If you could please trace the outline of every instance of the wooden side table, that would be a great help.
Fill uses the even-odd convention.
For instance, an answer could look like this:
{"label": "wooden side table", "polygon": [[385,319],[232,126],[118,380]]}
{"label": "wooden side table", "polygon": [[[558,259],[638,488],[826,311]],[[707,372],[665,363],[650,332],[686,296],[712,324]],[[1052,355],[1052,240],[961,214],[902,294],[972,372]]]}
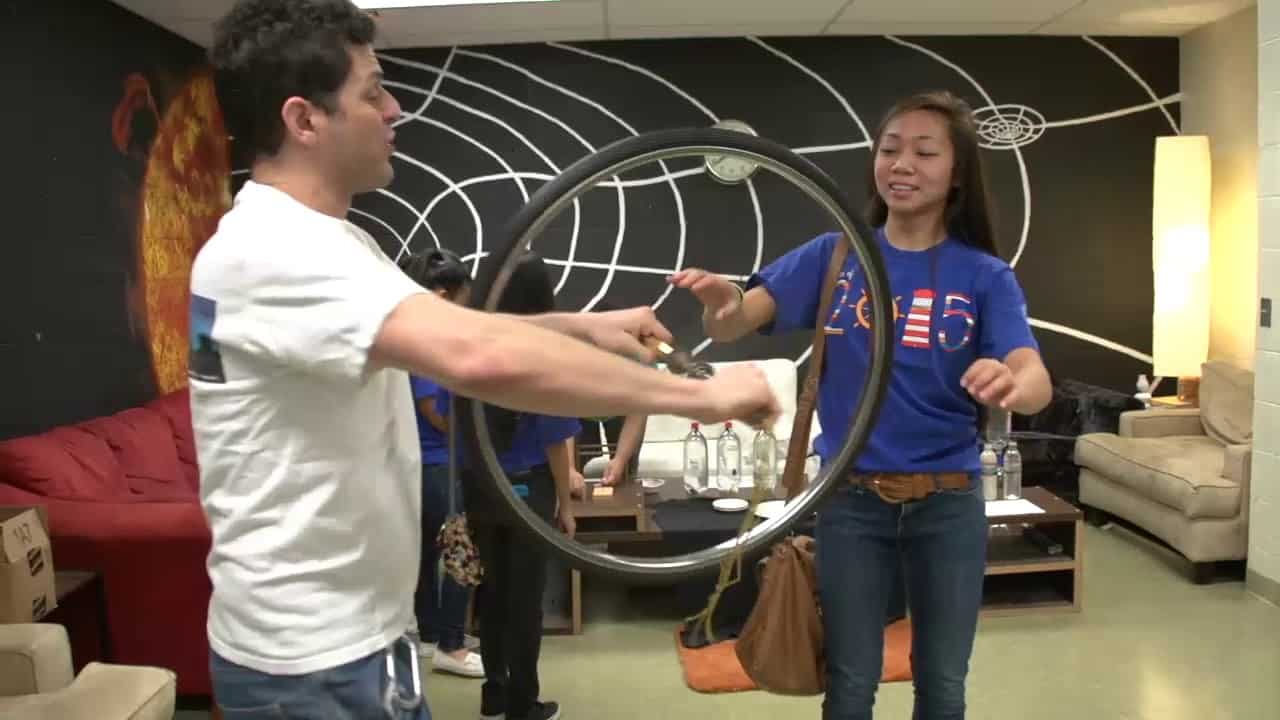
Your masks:
{"label": "wooden side table", "polygon": [[[1084,545],[1082,511],[1042,487],[1024,488],[1023,498],[1044,512],[1016,515],[988,516],[989,536],[982,611],[984,615],[1000,615],[1060,611],[1078,612],[1082,609]],[[1027,536],[1028,527],[1040,537],[1058,545],[1060,551],[1053,555]]]}
{"label": "wooden side table", "polygon": [[1174,395],[1169,396],[1157,396],[1151,398],[1152,407],[1171,408],[1198,408],[1198,400],[1184,400]]}
{"label": "wooden side table", "polygon": [[58,607],[41,621],[65,625],[69,609],[63,606],[78,604],[86,594],[92,596],[86,599],[93,603],[101,662],[111,662],[113,658],[107,612],[105,587],[101,574],[91,571],[68,570],[55,572],[55,596]]}
{"label": "wooden side table", "polygon": [[[579,542],[604,548],[611,542],[641,542],[658,538],[659,534],[651,525],[644,493],[636,481],[628,479],[606,491],[608,495],[593,493],[590,498],[575,499],[572,504],[577,526],[576,538]],[[568,605],[562,614],[544,615],[544,631],[548,634],[582,634],[582,580],[580,570],[568,569]],[[593,486],[588,484],[587,491],[593,491]],[[560,582],[555,577],[551,582]]]}

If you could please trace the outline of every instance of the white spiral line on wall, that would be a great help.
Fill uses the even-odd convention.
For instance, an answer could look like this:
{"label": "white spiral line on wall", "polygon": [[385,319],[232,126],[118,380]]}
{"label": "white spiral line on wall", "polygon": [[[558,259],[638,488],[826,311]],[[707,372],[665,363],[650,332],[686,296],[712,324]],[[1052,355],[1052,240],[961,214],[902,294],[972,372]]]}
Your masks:
{"label": "white spiral line on wall", "polygon": [[[536,115],[558,126],[581,144],[590,152],[594,152],[596,148],[571,127],[556,117],[494,89],[456,74],[431,65],[383,54],[379,56],[390,62],[430,72],[438,73],[463,84],[481,89],[505,100],[509,103]],[[618,230],[614,245],[613,260],[617,260],[626,231],[625,206],[625,194],[619,187],[617,194],[620,216]],[[583,310],[589,310],[606,294],[614,273],[607,273],[601,288]],[[575,230],[570,242],[569,260],[575,256],[578,237],[576,230],[577,224],[575,219]],[[557,292],[562,287],[567,277],[567,266],[556,288]],[[561,170],[548,161],[558,175]]]}
{"label": "white spiral line on wall", "polygon": [[[639,134],[636,129],[616,114],[601,104],[560,85],[552,82],[525,68],[493,55],[463,49],[460,54],[494,63],[515,71],[536,82],[589,106],[611,119],[634,136]],[[674,180],[684,174],[672,174],[665,161],[658,161],[663,174],[656,180],[665,180],[671,188],[677,212],[678,242],[675,264],[678,269],[683,263],[687,240],[687,227],[683,197]],[[660,307],[674,288],[668,284],[659,297],[651,306],[655,310]],[[639,186],[620,181],[613,181],[614,185],[620,187]],[[683,171],[688,174],[701,173],[700,168],[693,171]],[[600,183],[606,187],[610,183]]]}
{"label": "white spiral line on wall", "polygon": [[[558,174],[561,170],[542,150],[527,137],[500,118],[467,105],[439,92],[436,97],[440,101],[467,113],[484,119],[500,127],[513,136],[547,165],[554,172]],[[580,204],[575,198],[573,228],[570,245],[570,259],[576,249],[580,226]],[[408,83],[386,80],[383,84],[390,87],[396,87],[418,93],[426,93],[424,89]],[[387,56],[388,61],[405,63],[412,67],[422,64]],[[467,84],[479,85],[454,74],[449,72],[449,76]],[[476,241],[478,250],[482,248],[484,238],[478,235]],[[430,212],[430,207],[419,216],[425,221]],[[478,268],[478,260],[473,265],[473,274]],[[412,243],[413,232],[409,232],[408,241]],[[494,93],[505,98],[500,92],[489,89]],[[446,195],[456,188],[446,188]],[[520,102],[513,99],[506,98],[515,104]],[[439,71],[431,66],[424,66],[428,69]]]}
{"label": "white spiral line on wall", "polygon": [[[405,199],[397,194],[384,188],[379,188],[375,192],[391,199],[405,207],[412,215],[417,216],[421,213],[419,210]],[[439,239],[429,223],[424,221],[423,223],[437,248],[442,247]],[[407,250],[409,246],[408,239],[397,236],[401,244],[402,250]],[[348,210],[355,210],[354,206]],[[369,213],[363,213],[365,216]]]}
{"label": "white spiral line on wall", "polygon": [[[663,85],[687,101],[702,112],[714,123],[719,121],[719,117],[705,105],[688,93],[667,79],[650,70],[613,57],[557,42],[548,42],[548,46],[585,56],[622,67],[647,77]],[[746,185],[752,204],[757,224],[757,241],[756,264],[752,271],[758,270],[758,264],[763,254],[763,222],[762,211],[753,181],[748,178]],[[709,339],[697,346],[699,351],[710,343]]]}
{"label": "white spiral line on wall", "polygon": [[1180,129],[1165,106],[1159,99],[1149,84],[1135,71],[1108,48],[1089,36],[1082,36],[1083,40],[1096,48],[1108,57],[1133,78],[1152,100],[1159,105],[1161,111],[1165,116],[1174,134],[1180,134]]}
{"label": "white spiral line on wall", "polygon": [[[469,50],[460,50],[460,54],[476,59],[488,61],[519,73],[533,81],[589,106],[615,122],[633,136],[640,135],[631,125],[603,105],[540,76],[530,70],[496,56]],[[672,198],[676,203],[676,226],[681,236],[677,238],[676,255],[676,267],[684,263],[688,229],[685,220],[685,200],[675,182],[676,178],[667,167],[666,160],[658,160],[658,166],[664,172],[658,179],[665,179],[671,188]],[[669,284],[652,306],[655,311],[665,302],[673,289]],[[600,186],[633,187],[619,180],[612,183],[600,183]],[[568,264],[561,277],[568,278]]]}

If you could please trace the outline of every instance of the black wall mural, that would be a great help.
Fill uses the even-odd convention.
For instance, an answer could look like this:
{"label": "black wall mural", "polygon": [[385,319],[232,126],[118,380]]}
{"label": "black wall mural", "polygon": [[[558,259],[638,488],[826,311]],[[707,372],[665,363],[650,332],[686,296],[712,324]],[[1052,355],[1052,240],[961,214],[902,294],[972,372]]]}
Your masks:
{"label": "black wall mural", "polygon": [[[593,150],[635,133],[739,119],[818,164],[860,205],[867,195],[870,136],[881,115],[897,98],[920,89],[941,88],[963,95],[976,108],[997,204],[1002,256],[1016,265],[1049,367],[1055,375],[1128,390],[1139,372],[1149,372],[1151,321],[1151,190],[1154,137],[1177,132],[1178,50],[1177,39],[853,37],[612,42],[384,51],[381,56],[390,85],[406,112],[397,129],[396,179],[387,190],[358,198],[351,219],[370,231],[391,255],[443,245],[481,262],[525,197],[566,166]],[[554,263],[563,308],[652,304],[681,340],[711,360],[804,356],[808,338],[751,338],[727,347],[704,342],[695,301],[681,293],[668,293],[663,276],[678,267],[699,266],[741,278],[832,225],[817,206],[776,176],[761,171],[749,185],[722,186],[704,174],[696,158],[643,167],[591,191],[534,245]]]}
{"label": "black wall mural", "polygon": [[[1050,369],[1056,374],[1127,390],[1138,372],[1149,371],[1151,294],[1150,197],[1154,136],[1172,133],[1178,118],[1178,44],[1172,39],[870,37],[611,42],[387,51],[382,62],[407,115],[398,127],[397,178],[387,190],[358,198],[351,215],[393,255],[443,244],[481,261],[526,195],[587,152],[634,133],[738,118],[819,164],[859,202],[865,197],[870,131],[894,98],[922,88],[950,88],[977,107],[988,138],[986,156],[997,196],[1003,256],[1015,261]],[[149,188],[202,189],[209,209],[221,201],[209,176],[218,163],[172,168],[172,177],[157,173],[150,160],[182,103],[203,65],[203,50],[107,2],[0,3],[0,37],[14,62],[0,64],[0,73],[28,102],[0,115],[16,172],[3,207],[11,229],[0,263],[0,438],[23,434],[142,403],[166,386],[167,364],[157,361],[155,319],[148,315],[140,203]],[[684,343],[711,359],[805,356],[806,337],[750,338],[730,346],[704,343],[694,301],[666,290],[664,276],[676,267],[699,266],[741,277],[832,225],[802,193],[765,172],[745,186],[725,187],[706,177],[696,159],[640,168],[584,197],[536,245],[554,263],[563,308],[652,304]],[[166,250],[186,253],[203,240],[193,237]]]}

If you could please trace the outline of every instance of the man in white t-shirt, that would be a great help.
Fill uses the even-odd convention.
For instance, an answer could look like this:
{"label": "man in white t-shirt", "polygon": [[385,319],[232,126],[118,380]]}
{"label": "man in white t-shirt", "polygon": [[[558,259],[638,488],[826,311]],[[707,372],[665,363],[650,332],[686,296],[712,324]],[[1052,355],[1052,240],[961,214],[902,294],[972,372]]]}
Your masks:
{"label": "man in white t-shirt", "polygon": [[201,497],[214,537],[207,565],[213,585],[208,624],[214,692],[219,707],[233,717],[430,717],[421,694],[413,646],[402,637],[411,620],[420,540],[419,454],[407,371],[428,377],[461,395],[526,411],[566,416],[674,413],[713,422],[734,417],[770,422],[779,408],[761,372],[732,369],[705,383],[658,373],[622,356],[652,360],[638,337],[671,338],[648,308],[599,314],[558,314],[519,319],[476,312],[441,300],[408,280],[365,232],[345,220],[353,195],[383,187],[392,179],[393,129],[401,108],[382,85],[370,18],[346,0],[242,0],[217,24],[211,56],[222,113],[238,150],[251,159],[252,175],[196,260],[191,278],[191,406],[201,473]]}

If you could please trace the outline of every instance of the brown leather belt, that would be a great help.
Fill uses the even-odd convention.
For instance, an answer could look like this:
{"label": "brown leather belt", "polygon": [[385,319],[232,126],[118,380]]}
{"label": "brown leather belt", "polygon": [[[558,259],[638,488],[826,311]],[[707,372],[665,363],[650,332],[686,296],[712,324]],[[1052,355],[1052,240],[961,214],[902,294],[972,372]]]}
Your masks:
{"label": "brown leather belt", "polygon": [[921,499],[939,490],[967,490],[971,485],[971,478],[968,473],[958,472],[946,472],[942,473],[879,473],[863,474],[855,473],[851,475],[851,482],[873,490],[885,502],[896,504]]}

